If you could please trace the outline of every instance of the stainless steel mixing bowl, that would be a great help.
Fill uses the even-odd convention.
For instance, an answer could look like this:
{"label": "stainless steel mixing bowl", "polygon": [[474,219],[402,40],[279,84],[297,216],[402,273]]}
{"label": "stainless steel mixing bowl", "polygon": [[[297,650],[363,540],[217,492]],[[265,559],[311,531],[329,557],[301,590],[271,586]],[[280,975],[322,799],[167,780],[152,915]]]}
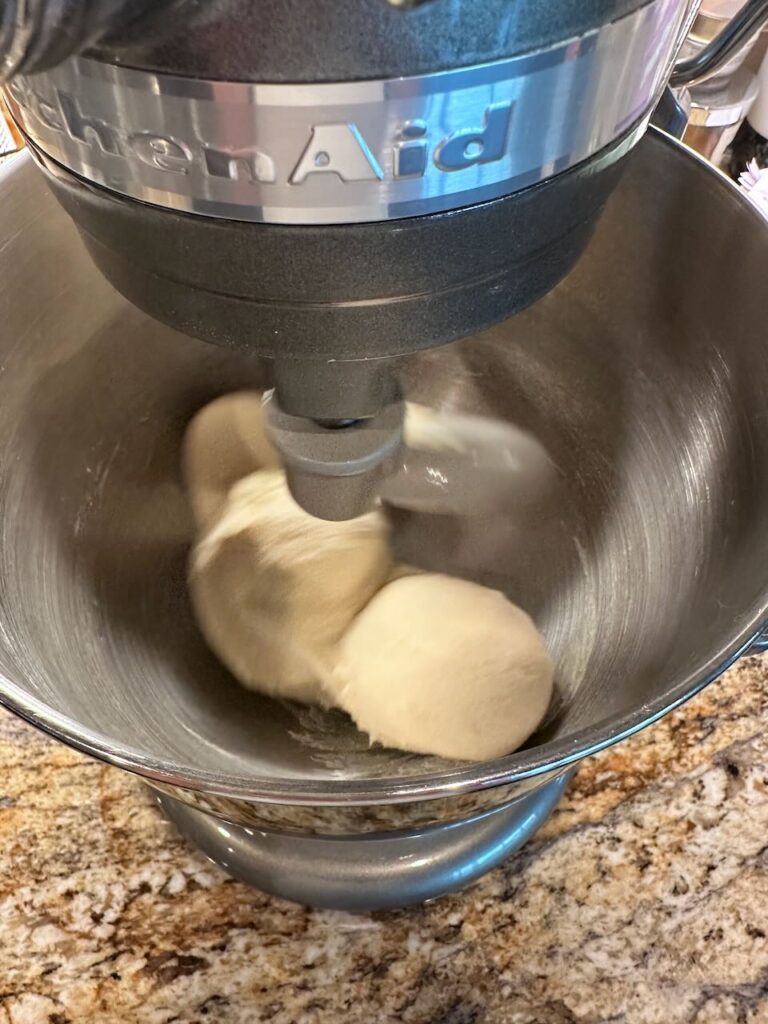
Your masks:
{"label": "stainless steel mixing bowl", "polygon": [[405,556],[498,585],[535,616],[557,661],[557,697],[543,727],[524,750],[492,763],[466,764],[370,749],[344,717],[272,702],[241,690],[206,650],[190,617],[184,576],[192,525],[179,481],[179,445],[189,416],[214,395],[261,380],[261,368],[245,358],[177,335],[134,310],[103,281],[27,158],[15,159],[0,175],[2,277],[0,360],[0,696],[8,707],[79,749],[140,774],[159,789],[167,813],[229,871],[297,900],[353,908],[407,904],[465,884],[497,863],[536,829],[566,783],[568,765],[648,724],[707,684],[754,641],[764,625],[768,589],[768,288],[768,226],[730,184],[679,145],[654,133],[642,143],[579,266],[555,292],[522,315],[474,339],[414,358],[406,370],[408,392],[423,402],[503,416],[535,432],[555,458],[562,478],[547,507],[518,518],[457,521],[396,515],[396,542]]}

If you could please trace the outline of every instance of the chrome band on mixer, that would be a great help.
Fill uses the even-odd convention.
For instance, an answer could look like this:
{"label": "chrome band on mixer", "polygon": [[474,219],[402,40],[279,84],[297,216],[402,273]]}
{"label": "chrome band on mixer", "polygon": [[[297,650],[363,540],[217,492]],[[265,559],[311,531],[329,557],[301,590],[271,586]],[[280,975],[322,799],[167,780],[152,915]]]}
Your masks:
{"label": "chrome band on mixer", "polygon": [[[87,180],[137,200],[181,211],[239,220],[293,224],[345,223],[397,219],[465,206],[515,192],[577,164],[614,140],[651,108],[665,80],[686,8],[679,0],[654,0],[631,15],[554,47],[489,64],[407,78],[319,84],[252,84],[200,80],[106,65],[79,57],[41,74],[16,80],[5,90],[13,113],[28,138],[49,156]],[[572,100],[574,92],[584,98],[577,107]]]}

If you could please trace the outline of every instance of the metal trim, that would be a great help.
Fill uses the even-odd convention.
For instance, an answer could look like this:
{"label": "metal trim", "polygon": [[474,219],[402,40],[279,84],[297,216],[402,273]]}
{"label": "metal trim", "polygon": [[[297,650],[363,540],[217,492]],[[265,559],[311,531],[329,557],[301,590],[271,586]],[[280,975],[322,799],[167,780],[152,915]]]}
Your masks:
{"label": "metal trim", "polygon": [[238,220],[292,224],[344,223],[389,220],[454,209],[507,195],[541,181],[584,160],[609,144],[652,108],[668,75],[686,6],[685,0],[655,0],[632,14],[579,37],[538,52],[473,67],[393,80],[308,84],[259,84],[207,81],[118,67],[79,57],[41,74],[16,79],[5,89],[14,116],[30,140],[52,158],[86,180],[132,198],[179,211]]}

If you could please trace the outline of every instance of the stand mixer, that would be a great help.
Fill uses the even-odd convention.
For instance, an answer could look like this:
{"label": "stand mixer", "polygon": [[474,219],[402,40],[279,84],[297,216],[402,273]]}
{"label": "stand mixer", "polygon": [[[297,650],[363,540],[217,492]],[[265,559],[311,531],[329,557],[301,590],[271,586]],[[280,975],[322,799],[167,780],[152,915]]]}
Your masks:
{"label": "stand mixer", "polygon": [[[259,0],[114,2],[83,11],[79,3],[6,6],[8,31],[0,38],[9,105],[53,194],[74,220],[91,257],[109,283],[153,321],[123,305],[102,282],[92,283],[94,301],[127,318],[125,355],[107,379],[95,362],[89,372],[104,438],[119,436],[114,415],[131,416],[131,403],[116,396],[124,373],[136,413],[179,380],[202,399],[206,380],[215,390],[263,381],[262,358],[275,391],[269,417],[294,496],[313,515],[347,519],[368,509],[401,438],[403,393],[428,401],[458,383],[467,365],[491,380],[495,409],[516,394],[524,414],[526,371],[537,394],[549,386],[567,411],[567,388],[594,378],[594,407],[616,386],[602,322],[593,320],[594,337],[559,351],[552,337],[568,338],[570,320],[557,305],[507,321],[560,284],[585,250],[604,207],[662,95],[692,12],[685,0],[424,0]],[[203,738],[191,703],[209,698],[177,694],[198,763],[181,740],[147,740],[173,704],[159,704],[144,736],[129,713],[130,683],[97,709],[79,689],[54,700],[48,669],[29,667],[37,640],[9,646],[0,663],[3,672],[2,699],[17,711],[82,749],[140,772],[160,790],[166,813],[226,868],[272,891],[308,902],[358,909],[414,902],[468,883],[524,841],[553,808],[567,780],[567,764],[645,723],[688,695],[748,645],[765,619],[762,584],[739,605],[738,629],[706,613],[729,638],[691,663],[686,652],[657,659],[672,681],[647,694],[627,683],[626,697],[603,699],[607,723],[582,736],[586,718],[597,714],[594,694],[578,699],[550,730],[556,752],[531,752],[480,767],[418,762],[349,769],[326,763],[318,770],[288,737],[279,753],[274,738],[309,728],[259,704],[260,765],[248,764],[237,722]],[[635,195],[664,170],[672,181],[682,157],[657,137],[643,143],[630,183]],[[129,584],[107,560],[107,533],[86,559],[104,608]],[[581,284],[594,299],[627,279],[608,277],[612,241],[584,269]],[[504,338],[524,329],[541,348],[541,380],[512,343],[507,371]],[[162,438],[177,431],[181,407],[169,398],[168,413],[148,412]],[[27,178],[12,185],[20,222],[38,202]],[[428,350],[500,324],[468,347],[465,367],[451,345],[438,355]],[[734,26],[720,52],[697,58],[697,76],[713,71],[739,33]],[[78,392],[79,383],[38,397],[39,414]],[[6,565],[8,600],[35,606]],[[104,531],[118,514],[117,488],[99,513]],[[40,199],[55,237],[67,230],[56,208]],[[752,1],[742,16],[752,31],[768,5]],[[637,223],[637,251],[651,258],[652,241]],[[601,638],[607,648],[628,630],[624,620]],[[63,493],[68,485],[48,456],[40,456]],[[23,416],[22,386],[4,414]],[[223,703],[207,708],[209,721],[224,723]],[[566,294],[581,325],[576,282]],[[652,662],[638,648],[630,653],[644,672]],[[172,662],[166,652],[155,660],[159,679]],[[230,350],[218,353],[165,327]],[[613,443],[607,419],[594,441]],[[177,653],[194,643],[182,628]],[[177,520],[165,509],[164,530]],[[624,366],[620,346],[610,358]]]}
{"label": "stand mixer", "polygon": [[141,308],[182,332],[270,359],[277,389],[271,410],[272,429],[295,498],[309,511],[325,518],[347,518],[364,512],[402,432],[402,408],[395,373],[398,357],[462,337],[508,317],[552,289],[579,257],[630,150],[641,136],[667,79],[691,11],[685,0],[591,0],[587,3],[444,0],[405,4],[388,0],[231,0],[213,5],[167,0],[161,4],[97,3],[95,13],[78,13],[78,3],[41,5],[19,53],[8,52],[17,74],[7,91],[11,108],[59,200],[74,218],[97,265],[115,287]]}

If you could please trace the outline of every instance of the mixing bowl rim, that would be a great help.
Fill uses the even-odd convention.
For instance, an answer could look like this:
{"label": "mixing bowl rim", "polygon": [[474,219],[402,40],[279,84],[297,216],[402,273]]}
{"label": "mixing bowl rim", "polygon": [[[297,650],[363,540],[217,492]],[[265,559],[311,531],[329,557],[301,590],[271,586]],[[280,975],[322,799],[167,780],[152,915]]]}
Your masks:
{"label": "mixing bowl rim", "polygon": [[704,669],[688,676],[662,696],[618,717],[605,719],[564,738],[519,751],[490,762],[473,762],[447,767],[444,772],[433,772],[401,779],[389,778],[347,780],[295,780],[241,776],[188,768],[160,758],[152,758],[129,746],[117,748],[104,736],[79,724],[67,716],[53,711],[42,702],[26,693],[0,673],[0,704],[45,733],[84,754],[157,783],[204,794],[259,803],[313,806],[352,806],[416,802],[445,798],[510,784],[559,771],[641,731],[697,694],[768,634],[768,608],[763,607],[745,631],[706,663]]}
{"label": "mixing bowl rim", "polygon": [[[343,806],[383,804],[434,800],[517,782],[558,771],[638,732],[693,697],[757,643],[768,629],[768,595],[760,606],[748,615],[748,625],[701,666],[654,700],[623,714],[605,719],[565,737],[488,762],[469,762],[406,778],[296,780],[236,775],[186,767],[167,759],[150,757],[133,747],[125,746],[58,713],[0,673],[0,705],[56,739],[93,758],[124,769],[153,782],[206,794],[258,803]],[[718,179],[745,210],[753,215],[763,230],[768,230],[768,220],[724,174],[678,141],[655,128],[648,133],[658,143],[670,147],[704,173]],[[7,175],[30,164],[19,155],[0,167],[0,186]]]}

